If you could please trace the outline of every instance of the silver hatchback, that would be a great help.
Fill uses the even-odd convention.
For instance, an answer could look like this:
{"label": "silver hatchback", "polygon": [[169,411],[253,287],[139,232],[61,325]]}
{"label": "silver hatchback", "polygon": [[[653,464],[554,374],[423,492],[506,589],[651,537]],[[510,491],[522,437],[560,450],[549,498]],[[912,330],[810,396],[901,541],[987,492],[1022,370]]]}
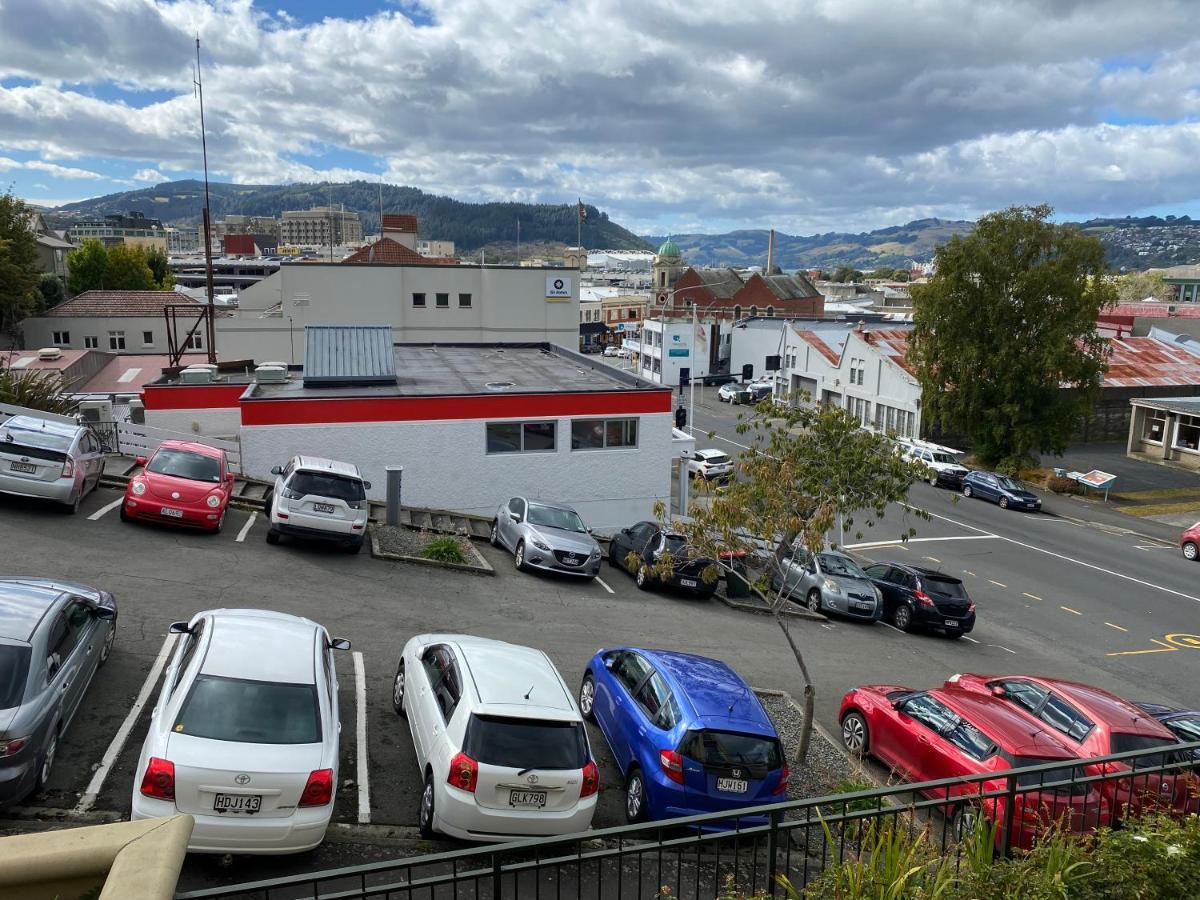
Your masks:
{"label": "silver hatchback", "polygon": [[100,442],[89,427],[73,422],[21,415],[11,417],[0,425],[0,493],[51,500],[64,505],[70,513],[76,512],[84,496],[97,486],[103,473],[105,456]]}
{"label": "silver hatchback", "polygon": [[[835,612],[856,618],[878,620],[883,612],[882,596],[866,574],[850,557],[838,552],[811,553],[803,548],[798,548],[783,564],[784,576],[782,582],[787,596],[796,602],[803,603],[814,612]],[[772,578],[774,588],[779,589],[781,577],[776,573]]]}
{"label": "silver hatchback", "polygon": [[574,509],[562,504],[516,497],[500,506],[492,522],[491,541],[494,546],[502,547],[514,553],[515,566],[520,570],[539,569],[592,578],[598,576],[602,557],[601,548]]}

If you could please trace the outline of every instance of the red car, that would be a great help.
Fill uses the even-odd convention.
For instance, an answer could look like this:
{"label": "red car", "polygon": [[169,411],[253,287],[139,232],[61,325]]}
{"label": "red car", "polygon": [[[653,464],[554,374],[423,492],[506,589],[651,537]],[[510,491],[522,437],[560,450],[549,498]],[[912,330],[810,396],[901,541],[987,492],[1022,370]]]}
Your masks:
{"label": "red car", "polygon": [[[922,791],[930,799],[967,797],[1006,789],[1006,774],[1010,769],[1061,762],[1061,768],[1019,777],[1008,846],[1030,848],[1037,837],[1055,824],[1076,832],[1090,831],[1107,819],[1107,802],[1093,784],[1045,787],[1041,785],[1085,777],[1077,754],[1051,734],[1032,732],[1024,717],[999,698],[955,688],[916,691],[895,685],[865,685],[848,692],[843,699],[839,716],[844,744],[853,754],[870,754],[909,781],[923,782],[956,777],[992,775],[996,778]],[[1006,798],[986,797],[978,802],[948,803],[943,811],[951,818],[958,837],[971,830],[971,819],[979,813],[999,825],[1005,820]]]}
{"label": "red car", "polygon": [[[1047,730],[1084,759],[1178,744],[1178,738],[1166,727],[1142,709],[1103,689],[1069,681],[1024,675],[994,676],[959,674],[946,681],[946,687],[994,697],[1027,720]],[[1198,807],[1196,776],[1182,772],[1178,774],[1132,774],[1128,777],[1097,783],[1118,819],[1127,811],[1138,812],[1148,807],[1190,812]],[[1136,770],[1123,761],[1084,765],[1088,775],[1132,773]],[[1177,761],[1170,753],[1153,754],[1138,760],[1140,766],[1155,766]]]}
{"label": "red car", "polygon": [[229,470],[224,450],[198,443],[174,440],[162,441],[150,460],[139,456],[136,461],[144,470],[130,480],[120,512],[122,521],[139,520],[161,522],[201,529],[216,533],[221,530],[233,484],[234,475]]}
{"label": "red car", "polygon": [[1181,551],[1185,559],[1192,561],[1196,561],[1200,556],[1200,522],[1199,521],[1182,533],[1180,540]]}

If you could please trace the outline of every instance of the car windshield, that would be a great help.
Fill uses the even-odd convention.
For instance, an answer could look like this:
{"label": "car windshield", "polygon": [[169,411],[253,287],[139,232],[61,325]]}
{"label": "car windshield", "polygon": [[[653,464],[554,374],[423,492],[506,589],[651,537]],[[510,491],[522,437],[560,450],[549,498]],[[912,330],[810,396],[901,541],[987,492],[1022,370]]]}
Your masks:
{"label": "car windshield", "polygon": [[1009,477],[1004,475],[995,475],[996,478],[1000,486],[1005,489],[1011,491],[1022,491],[1023,489],[1016,481]]}
{"label": "car windshield", "polygon": [[588,749],[583,724],[575,722],[473,715],[468,724],[462,751],[481,764],[522,769],[550,769],[567,770],[584,768],[588,760]]}
{"label": "car windshield", "polygon": [[186,479],[212,483],[219,483],[221,479],[221,464],[216,458],[187,451],[168,449],[159,449],[146,467],[148,472]]}
{"label": "car windshield", "polygon": [[856,578],[866,578],[865,574],[854,561],[846,557],[835,554],[819,554],[818,559],[820,563],[821,571],[825,574]]}
{"label": "car windshield", "polygon": [[757,770],[760,777],[768,771],[778,769],[782,764],[782,753],[777,739],[762,736],[706,729],[688,731],[679,747],[679,752],[707,767],[727,767],[741,765]]}
{"label": "car windshield", "polygon": [[364,499],[365,495],[362,480],[333,474],[302,471],[298,471],[293,476],[288,486],[289,490],[302,496],[310,495],[341,500],[349,502],[356,502]]}
{"label": "car windshield", "polygon": [[530,524],[580,533],[586,533],[586,528],[577,513],[572,510],[534,504],[530,504],[527,519]]}
{"label": "car windshield", "polygon": [[196,679],[174,725],[174,732],[214,740],[268,744],[306,744],[319,742],[322,736],[316,685],[270,682],[203,675]]}
{"label": "car windshield", "polygon": [[967,595],[961,581],[956,579],[942,578],[935,576],[924,576],[923,581],[927,590],[949,598],[965,599]]}
{"label": "car windshield", "polygon": [[1183,716],[1169,720],[1165,724],[1182,740],[1186,742],[1200,741],[1200,716]]}
{"label": "car windshield", "polygon": [[31,648],[27,646],[7,645],[0,644],[0,709],[7,709],[15,707],[21,703],[27,678]]}

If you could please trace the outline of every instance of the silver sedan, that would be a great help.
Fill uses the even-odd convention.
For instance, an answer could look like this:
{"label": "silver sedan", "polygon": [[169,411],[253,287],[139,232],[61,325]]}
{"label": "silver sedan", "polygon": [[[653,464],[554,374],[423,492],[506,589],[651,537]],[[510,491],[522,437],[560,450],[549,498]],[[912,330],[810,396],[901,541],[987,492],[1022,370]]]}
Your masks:
{"label": "silver sedan", "polygon": [[491,527],[491,543],[513,552],[516,568],[520,570],[538,569],[594,578],[600,573],[601,548],[574,509],[562,504],[516,497],[498,508]]}
{"label": "silver sedan", "polygon": [[[849,556],[835,552],[811,553],[801,548],[792,556],[785,559],[783,565],[784,575],[782,581],[786,595],[798,602],[803,602],[813,612],[836,612],[850,616],[874,621],[881,617],[883,608],[882,596],[859,566]],[[781,577],[777,574],[772,577],[774,589],[780,588]]]}

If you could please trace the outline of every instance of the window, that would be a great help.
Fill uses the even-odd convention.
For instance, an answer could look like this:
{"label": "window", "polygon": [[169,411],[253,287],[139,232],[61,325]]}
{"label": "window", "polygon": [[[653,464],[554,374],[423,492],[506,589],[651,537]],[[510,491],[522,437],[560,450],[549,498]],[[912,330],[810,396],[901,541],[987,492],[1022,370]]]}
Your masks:
{"label": "window", "polygon": [[1166,421],[1166,412],[1159,410],[1149,410],[1144,421],[1142,439],[1147,442],[1163,444]]}
{"label": "window", "polygon": [[424,308],[426,305],[426,295],[422,292],[414,292],[412,295],[412,306],[415,308]]}
{"label": "window", "polygon": [[767,317],[775,317],[775,308],[772,306],[768,306],[766,313]]}
{"label": "window", "polygon": [[31,648],[27,645],[0,644],[0,709],[8,710],[20,705],[24,694],[30,667]]}
{"label": "window", "polygon": [[193,334],[183,342],[186,349],[202,349],[201,336],[199,332],[198,332]]}
{"label": "window", "polygon": [[84,345],[85,349],[98,349],[98,336],[85,336],[84,341]]}
{"label": "window", "polygon": [[741,314],[742,310],[740,305],[735,305],[733,312],[734,319],[737,320],[741,318]]}
{"label": "window", "polygon": [[70,343],[70,336],[69,331],[53,331],[53,344],[60,346],[65,345]]}
{"label": "window", "polygon": [[627,314],[626,318],[629,320],[635,320],[637,317],[637,312],[635,308],[631,308],[627,310]]}
{"label": "window", "polygon": [[556,422],[514,422],[486,423],[487,453],[534,452],[553,452],[556,448]]}
{"label": "window", "polygon": [[638,654],[628,651],[618,654],[611,671],[618,682],[622,684],[631,695],[651,671],[649,663]]}
{"label": "window", "polygon": [[126,348],[125,339],[125,335],[123,331],[108,331],[110,350],[123,350]]}
{"label": "window", "polygon": [[711,730],[693,730],[686,734],[679,746],[681,754],[707,767],[726,768],[733,766],[744,766],[749,769],[751,777],[762,778],[769,772],[780,768],[784,761],[780,746],[777,740],[753,735]]}
{"label": "window", "polygon": [[153,331],[144,331],[142,337],[142,342],[144,346],[152,345],[154,342]]}
{"label": "window", "polygon": [[435,293],[435,303],[437,308],[448,308],[449,304],[449,293]]}
{"label": "window", "polygon": [[576,770],[584,767],[588,760],[588,749],[583,723],[481,715],[472,715],[464,736],[463,752],[481,764],[521,770]]}
{"label": "window", "polygon": [[470,308],[472,305],[472,295],[469,293],[458,293],[458,304],[459,308]]}
{"label": "window", "polygon": [[572,421],[572,449],[607,449],[637,446],[637,418],[622,418],[620,419],[581,419]]}
{"label": "window", "polygon": [[874,420],[874,426],[876,430],[882,431],[884,428],[884,418],[887,407],[881,404],[876,404]]}
{"label": "window", "polygon": [[316,684],[282,683],[204,675],[198,675],[182,708],[173,730],[179,733],[216,740],[268,744],[312,744],[321,741],[321,726]]}
{"label": "window", "polygon": [[758,317],[758,308],[755,304],[750,309],[750,317]]}
{"label": "window", "polygon": [[1175,446],[1180,449],[1196,452],[1200,450],[1200,416],[1181,415],[1178,422],[1175,441]]}
{"label": "window", "polygon": [[656,727],[665,730],[671,729],[678,720],[678,712],[667,686],[659,674],[655,672],[644,682],[635,699],[647,716]]}

